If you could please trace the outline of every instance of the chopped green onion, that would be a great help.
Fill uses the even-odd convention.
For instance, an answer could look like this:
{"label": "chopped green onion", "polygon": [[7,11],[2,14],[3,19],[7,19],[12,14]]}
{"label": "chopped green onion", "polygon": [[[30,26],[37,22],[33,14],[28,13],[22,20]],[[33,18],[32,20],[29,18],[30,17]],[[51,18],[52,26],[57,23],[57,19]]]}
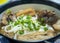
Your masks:
{"label": "chopped green onion", "polygon": [[33,31],[34,28],[31,27],[33,26],[32,23],[29,23],[28,26],[29,30],[32,31]]}
{"label": "chopped green onion", "polygon": [[20,21],[24,16],[24,14],[23,14],[19,17]]}
{"label": "chopped green onion", "polygon": [[11,10],[9,8],[6,12],[8,15],[11,14]]}
{"label": "chopped green onion", "polygon": [[24,30],[19,30],[19,34],[24,34]]}
{"label": "chopped green onion", "polygon": [[11,30],[11,26],[8,26],[7,30]]}
{"label": "chopped green onion", "polygon": [[9,20],[8,24],[12,24],[14,22],[10,21]]}
{"label": "chopped green onion", "polygon": [[14,26],[15,26],[21,23],[20,22],[18,19],[16,22],[15,20]]}
{"label": "chopped green onion", "polygon": [[46,27],[44,27],[44,30],[47,31],[49,29]]}
{"label": "chopped green onion", "polygon": [[43,22],[44,20],[44,18],[39,19]]}
{"label": "chopped green onion", "polygon": [[32,17],[33,16],[27,15],[27,19],[31,19]]}
{"label": "chopped green onion", "polygon": [[45,23],[41,23],[42,27],[43,26],[47,25]]}

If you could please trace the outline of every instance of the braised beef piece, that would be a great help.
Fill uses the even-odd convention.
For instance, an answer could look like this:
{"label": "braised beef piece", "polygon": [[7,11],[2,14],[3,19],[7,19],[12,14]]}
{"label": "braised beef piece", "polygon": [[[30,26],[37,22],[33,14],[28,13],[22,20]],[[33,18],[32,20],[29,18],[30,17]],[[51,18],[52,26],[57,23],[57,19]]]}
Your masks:
{"label": "braised beef piece", "polygon": [[40,18],[43,18],[45,23],[47,23],[51,25],[55,23],[56,23],[56,22],[58,19],[58,17],[56,16],[54,11],[42,10],[38,12],[38,19],[40,22]]}
{"label": "braised beef piece", "polygon": [[57,22],[58,18],[57,16],[52,16],[48,18],[47,23],[51,25],[55,24]]}
{"label": "braised beef piece", "polygon": [[15,21],[16,17],[14,14],[10,14],[10,16],[9,14],[7,20],[8,22],[11,21]]}
{"label": "braised beef piece", "polygon": [[4,14],[1,20],[1,23],[5,25],[9,24],[8,23],[7,19],[8,17],[8,15]]}
{"label": "braised beef piece", "polygon": [[6,25],[11,21],[11,22],[15,20],[13,19],[16,18],[14,14],[11,14],[7,15],[9,14],[4,14],[2,18],[2,22],[5,26]]}
{"label": "braised beef piece", "polygon": [[2,23],[0,23],[0,30],[2,26],[6,26]]}

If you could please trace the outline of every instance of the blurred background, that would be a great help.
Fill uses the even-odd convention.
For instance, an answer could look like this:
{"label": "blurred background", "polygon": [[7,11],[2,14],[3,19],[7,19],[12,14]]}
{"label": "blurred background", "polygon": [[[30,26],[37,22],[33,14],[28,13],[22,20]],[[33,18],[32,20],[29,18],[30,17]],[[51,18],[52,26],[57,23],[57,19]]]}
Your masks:
{"label": "blurred background", "polygon": [[[0,7],[11,2],[16,1],[21,1],[19,0],[0,0]],[[52,1],[57,3],[60,4],[60,0],[46,0],[48,1]]]}

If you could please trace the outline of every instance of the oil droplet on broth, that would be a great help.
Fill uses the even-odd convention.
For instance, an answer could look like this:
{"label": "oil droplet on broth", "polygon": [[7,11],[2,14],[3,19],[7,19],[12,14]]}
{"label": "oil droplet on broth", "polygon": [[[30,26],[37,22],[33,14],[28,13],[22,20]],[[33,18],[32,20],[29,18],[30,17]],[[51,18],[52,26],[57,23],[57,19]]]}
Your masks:
{"label": "oil droplet on broth", "polygon": [[9,0],[0,0],[0,5],[6,4]]}

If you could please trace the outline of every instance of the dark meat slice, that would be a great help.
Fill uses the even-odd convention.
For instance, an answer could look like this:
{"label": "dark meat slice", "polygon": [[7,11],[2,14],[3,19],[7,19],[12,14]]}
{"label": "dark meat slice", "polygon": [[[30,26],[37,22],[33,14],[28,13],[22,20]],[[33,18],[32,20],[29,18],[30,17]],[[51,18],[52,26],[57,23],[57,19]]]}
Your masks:
{"label": "dark meat slice", "polygon": [[47,10],[42,10],[37,12],[38,14],[39,19],[41,17],[46,16],[47,12]]}
{"label": "dark meat slice", "polygon": [[8,14],[8,21],[10,18],[10,21],[15,21],[16,17],[14,14],[10,14],[9,16]]}
{"label": "dark meat slice", "polygon": [[48,11],[47,9],[47,17],[50,17],[55,15],[55,12],[53,11]]}
{"label": "dark meat slice", "polygon": [[40,11],[38,11],[38,16],[41,17],[47,17],[45,16],[50,17],[56,14],[55,13],[54,11],[42,10]]}
{"label": "dark meat slice", "polygon": [[51,25],[55,23],[57,23],[55,22],[59,19],[57,18],[59,17],[55,16],[55,12],[54,11],[42,10],[38,12],[38,19],[43,18],[44,18],[44,22],[50,24]]}
{"label": "dark meat slice", "polygon": [[56,23],[58,19],[58,17],[56,16],[52,16],[48,18],[47,23],[51,25]]}

